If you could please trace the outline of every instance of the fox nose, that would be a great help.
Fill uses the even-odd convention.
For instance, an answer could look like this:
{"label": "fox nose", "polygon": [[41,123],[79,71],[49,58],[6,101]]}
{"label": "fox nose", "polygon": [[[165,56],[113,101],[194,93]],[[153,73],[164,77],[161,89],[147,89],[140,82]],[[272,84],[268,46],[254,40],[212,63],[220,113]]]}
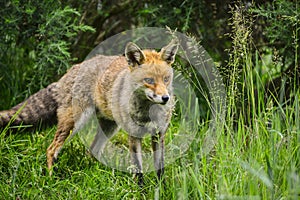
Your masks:
{"label": "fox nose", "polygon": [[162,98],[162,100],[165,104],[169,99],[169,95],[163,95]]}

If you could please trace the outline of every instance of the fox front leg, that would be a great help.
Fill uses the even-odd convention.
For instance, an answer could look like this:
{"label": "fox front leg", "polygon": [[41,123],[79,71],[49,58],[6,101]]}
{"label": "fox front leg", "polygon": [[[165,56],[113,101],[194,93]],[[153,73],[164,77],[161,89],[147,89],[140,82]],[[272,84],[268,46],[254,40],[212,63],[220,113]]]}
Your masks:
{"label": "fox front leg", "polygon": [[164,134],[160,133],[158,133],[152,136],[152,148],[154,156],[154,164],[159,181],[160,180],[161,180],[164,173]]}
{"label": "fox front leg", "polygon": [[143,185],[143,181],[142,166],[142,143],[141,145],[142,140],[143,139],[132,136],[129,135],[129,147],[131,160],[133,167],[133,171],[138,180],[138,185],[141,186]]}

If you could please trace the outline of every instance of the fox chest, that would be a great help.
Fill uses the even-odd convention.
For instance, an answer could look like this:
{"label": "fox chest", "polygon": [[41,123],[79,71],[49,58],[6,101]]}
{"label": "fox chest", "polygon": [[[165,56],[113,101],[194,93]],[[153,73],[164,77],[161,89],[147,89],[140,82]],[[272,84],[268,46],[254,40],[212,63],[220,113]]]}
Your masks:
{"label": "fox chest", "polygon": [[138,137],[142,137],[146,134],[154,134],[158,132],[164,133],[168,126],[171,116],[172,111],[169,105],[154,104],[146,102],[141,102],[137,101],[130,104],[129,110],[127,118],[123,118],[123,128],[130,134]]}

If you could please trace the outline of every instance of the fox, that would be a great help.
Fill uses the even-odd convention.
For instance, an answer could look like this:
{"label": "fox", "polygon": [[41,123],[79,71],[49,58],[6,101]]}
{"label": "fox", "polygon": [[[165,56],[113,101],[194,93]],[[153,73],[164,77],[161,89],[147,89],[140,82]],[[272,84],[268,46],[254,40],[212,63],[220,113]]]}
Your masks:
{"label": "fox", "polygon": [[[95,108],[100,129],[97,133],[89,149],[93,153],[100,156],[107,141],[121,128],[128,133],[128,143],[131,163],[134,167],[133,173],[137,179],[139,185],[143,185],[142,148],[142,139],[147,134],[151,134],[151,139],[155,171],[160,181],[164,173],[164,138],[170,122],[174,106],[173,83],[173,65],[179,44],[177,40],[173,39],[159,51],[148,49],[141,50],[139,46],[132,42],[126,43],[124,55],[99,55],[72,66],[60,79],[34,94],[24,101],[8,110],[0,111],[0,127],[22,125],[36,125],[42,121],[46,123],[53,120],[57,120],[57,129],[52,142],[46,152],[48,170],[51,177],[53,171],[53,167],[66,140],[70,135],[76,133],[80,127],[81,119],[90,115],[87,111],[91,106]],[[102,137],[103,132],[106,137]]]}

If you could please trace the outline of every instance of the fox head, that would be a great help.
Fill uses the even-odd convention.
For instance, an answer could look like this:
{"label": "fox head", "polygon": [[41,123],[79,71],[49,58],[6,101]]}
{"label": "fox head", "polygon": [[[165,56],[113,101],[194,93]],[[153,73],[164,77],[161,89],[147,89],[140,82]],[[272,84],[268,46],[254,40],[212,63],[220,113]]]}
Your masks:
{"label": "fox head", "polygon": [[142,50],[135,44],[131,42],[126,45],[125,54],[128,64],[130,68],[132,81],[135,85],[135,86],[143,91],[147,99],[154,103],[165,104],[169,101],[171,93],[172,87],[173,74],[173,70],[171,66],[175,59],[176,54],[178,49],[178,44],[176,40],[172,40],[168,45],[162,48],[160,52],[153,51],[149,50]]}

